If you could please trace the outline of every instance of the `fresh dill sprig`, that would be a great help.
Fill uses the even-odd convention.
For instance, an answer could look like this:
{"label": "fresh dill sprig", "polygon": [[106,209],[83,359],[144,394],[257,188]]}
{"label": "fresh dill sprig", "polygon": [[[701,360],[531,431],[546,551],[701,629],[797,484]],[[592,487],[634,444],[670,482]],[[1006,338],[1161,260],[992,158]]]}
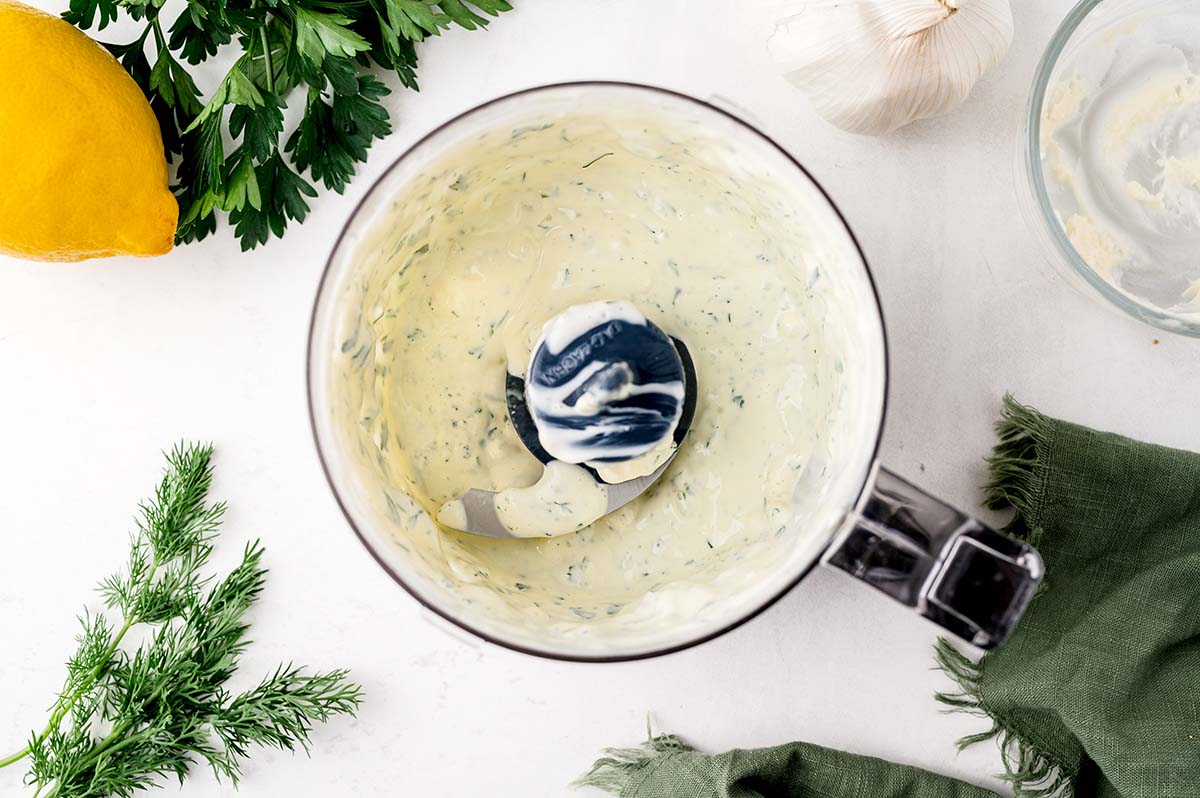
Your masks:
{"label": "fresh dill sprig", "polygon": [[[67,676],[43,731],[32,733],[25,748],[0,760],[0,768],[27,761],[26,783],[35,788],[35,798],[126,798],[171,776],[182,782],[194,764],[207,764],[217,776],[236,785],[251,746],[307,750],[313,725],[340,714],[354,714],[361,700],[360,687],[348,681],[346,670],[312,674],[292,665],[281,666],[250,690],[234,696],[225,688],[249,642],[245,614],[262,592],[267,571],[261,565],[263,549],[256,541],[245,548],[240,564],[220,580],[204,573],[226,505],[205,503],[212,479],[212,447],[180,444],[167,455],[168,467],[152,499],[141,505],[125,566],[98,585],[108,612],[83,613],[76,650],[67,663]],[[129,631],[147,626],[138,647],[123,645]]]}
{"label": "fresh dill sprig", "polygon": [[[177,244],[202,239],[216,230],[218,210],[226,213],[244,250],[283,234],[290,222],[302,223],[309,210],[306,198],[316,197],[315,181],[341,194],[373,142],[392,131],[388,111],[380,101],[390,90],[371,73],[373,65],[396,74],[402,86],[416,90],[417,44],[453,25],[470,30],[486,27],[490,18],[512,9],[508,0],[192,0],[183,3],[161,0],[71,0],[63,17],[83,30],[104,28],[124,13],[144,26],[136,40],[122,44],[105,44],[142,89],[160,124],[167,161],[178,160],[172,189],[180,205]],[[229,48],[240,54],[207,101],[188,70]],[[303,96],[303,116],[285,140],[284,111],[292,94]]]}

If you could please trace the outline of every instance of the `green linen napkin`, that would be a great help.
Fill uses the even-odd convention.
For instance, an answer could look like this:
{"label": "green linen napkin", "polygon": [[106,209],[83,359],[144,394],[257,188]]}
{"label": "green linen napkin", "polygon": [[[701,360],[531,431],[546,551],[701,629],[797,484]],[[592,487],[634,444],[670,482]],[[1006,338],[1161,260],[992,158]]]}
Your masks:
{"label": "green linen napkin", "polygon": [[[1200,794],[1200,455],[1142,443],[1052,419],[1006,398],[987,491],[989,507],[1017,511],[1008,533],[1030,539],[1046,560],[1047,579],[1007,645],[975,663],[944,641],[937,648],[938,663],[958,683],[958,692],[936,696],[949,707],[988,717],[991,727],[960,742],[964,746],[995,739],[1004,753],[1006,777],[1018,795],[1033,798],[1197,798]],[[663,735],[636,749],[612,749],[581,781],[625,798],[991,798],[991,792],[917,769],[801,743],[708,756],[690,750],[675,737]]]}
{"label": "green linen napkin", "polygon": [[674,735],[660,735],[633,749],[607,749],[606,754],[579,783],[597,787],[624,798],[1000,798],[996,793],[919,769],[800,742],[749,751],[737,750],[711,756],[692,750]]}

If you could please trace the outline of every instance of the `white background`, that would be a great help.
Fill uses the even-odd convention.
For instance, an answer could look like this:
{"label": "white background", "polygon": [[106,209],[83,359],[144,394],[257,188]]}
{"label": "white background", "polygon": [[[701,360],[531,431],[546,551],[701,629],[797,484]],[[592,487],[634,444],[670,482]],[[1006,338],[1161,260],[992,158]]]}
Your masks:
{"label": "white background", "polygon": [[[648,718],[709,751],[804,740],[915,764],[992,786],[1000,762],[991,744],[955,756],[953,740],[982,726],[978,719],[940,714],[930,695],[946,683],[931,667],[933,628],[835,572],[816,572],[768,613],[714,643],[642,663],[590,666],[541,661],[449,635],[378,569],[344,523],[320,472],[306,419],[303,348],[310,306],[325,256],[352,206],[389,162],[432,126],[485,99],[530,85],[576,78],[626,79],[732,99],[802,161],[834,196],[860,239],[879,283],[891,337],[893,376],[883,458],[889,465],[964,507],[977,508],[1000,397],[1006,390],[1052,414],[1157,442],[1200,449],[1195,407],[1200,391],[1200,342],[1160,334],[1073,290],[1043,262],[1019,215],[1014,186],[1015,149],[1028,85],[1041,50],[1070,4],[1064,0],[1016,0],[1016,39],[1007,60],[983,79],[965,105],[944,119],[917,123],[885,139],[868,139],[838,132],[820,121],[768,63],[762,28],[738,20],[737,0],[517,0],[518,9],[482,33],[451,33],[421,48],[421,92],[391,96],[396,132],[377,146],[344,197],[321,194],[307,223],[252,254],[241,254],[229,231],[161,258],[54,265],[0,261],[0,748],[17,748],[45,716],[84,603],[96,604],[88,586],[120,563],[133,509],[159,476],[161,450],[184,438],[212,440],[218,447],[216,495],[231,504],[220,552],[225,563],[253,536],[264,539],[271,572],[242,676],[247,683],[279,660],[350,667],[368,692],[362,713],[317,731],[312,758],[263,751],[249,763],[242,793],[259,796],[559,796],[603,746],[638,742]],[[201,772],[183,790],[196,798],[230,793]],[[0,771],[0,793],[19,796],[18,773]]]}

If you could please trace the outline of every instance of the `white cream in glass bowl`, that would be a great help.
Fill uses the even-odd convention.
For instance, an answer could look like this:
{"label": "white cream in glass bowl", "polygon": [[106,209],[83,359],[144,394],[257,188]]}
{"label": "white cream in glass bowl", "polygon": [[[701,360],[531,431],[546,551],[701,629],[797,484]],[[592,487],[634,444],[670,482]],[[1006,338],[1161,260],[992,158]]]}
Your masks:
{"label": "white cream in glass bowl", "polygon": [[1200,336],[1200,6],[1192,0],[1085,0],[1072,11],[1052,41],[1039,70],[1030,101],[1025,151],[1036,224],[1045,235],[1052,259],[1080,277],[1118,307],[1163,329]]}

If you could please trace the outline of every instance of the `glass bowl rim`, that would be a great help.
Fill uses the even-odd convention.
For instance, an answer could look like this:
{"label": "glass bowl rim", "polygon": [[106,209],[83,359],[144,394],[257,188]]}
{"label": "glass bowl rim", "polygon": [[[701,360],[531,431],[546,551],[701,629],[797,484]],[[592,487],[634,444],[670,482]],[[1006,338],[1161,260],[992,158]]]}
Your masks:
{"label": "glass bowl rim", "polygon": [[1134,318],[1164,331],[1194,337],[1200,337],[1200,321],[1184,320],[1150,304],[1137,301],[1118,289],[1100,275],[1078,254],[1059,221],[1049,196],[1041,163],[1041,120],[1046,92],[1060,56],[1081,24],[1087,19],[1090,13],[1110,0],[1079,0],[1056,29],[1039,62],[1027,101],[1024,146],[1025,173],[1038,211],[1038,221],[1049,236],[1056,252],[1074,272],[1112,304]]}
{"label": "glass bowl rim", "polygon": [[594,654],[566,653],[517,643],[481,629],[436,605],[399,574],[366,536],[342,496],[321,442],[314,379],[318,317],[337,255],[361,211],[400,164],[442,132],[485,109],[520,98],[565,89],[608,88],[663,95],[718,115],[751,133],[789,162],[816,190],[842,226],[857,253],[879,322],[882,367],[881,382],[882,396],[866,473],[851,507],[857,507],[870,488],[881,445],[888,408],[891,372],[888,333],[878,288],[863,248],[842,212],[821,183],[801,163],[771,137],[741,117],[717,105],[682,92],[648,84],[608,80],[582,80],[550,83],[513,91],[479,103],[433,127],[400,153],[374,180],[346,218],[328,256],[317,285],[308,326],[305,373],[307,409],[314,447],[327,484],[351,531],[383,571],[425,610],[473,637],[508,650],[553,661],[585,663],[608,663],[644,660],[682,651],[708,642],[747,623],[769,609],[818,566],[836,538],[836,527],[816,555],[777,591],[726,624],[683,641],[627,654]]}

